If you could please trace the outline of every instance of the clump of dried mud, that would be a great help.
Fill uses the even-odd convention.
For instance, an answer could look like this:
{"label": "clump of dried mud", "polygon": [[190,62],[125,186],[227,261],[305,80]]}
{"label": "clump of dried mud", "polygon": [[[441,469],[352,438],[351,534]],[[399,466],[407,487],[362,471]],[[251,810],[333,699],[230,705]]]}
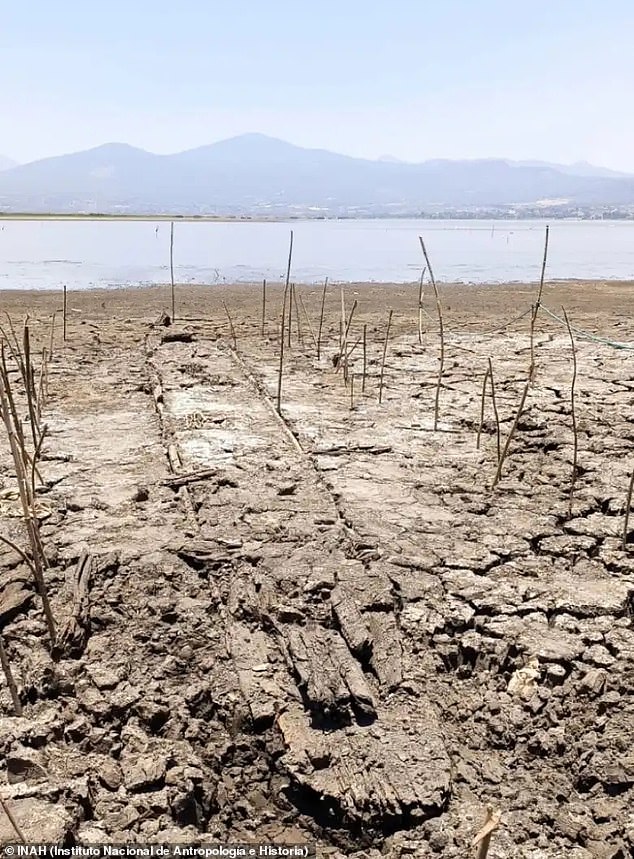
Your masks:
{"label": "clump of dried mud", "polygon": [[[483,374],[491,356],[503,441],[517,412],[531,356],[526,315],[535,287],[444,288],[445,362],[437,433],[432,431],[439,344],[433,305],[418,343],[417,287],[348,285],[346,302],[359,301],[348,341],[353,345],[367,324],[367,377],[362,394],[362,350],[357,345],[350,362],[354,396],[331,360],[338,350],[339,291],[329,292],[320,363],[304,316],[300,344],[294,316],[291,346],[285,353],[281,419],[276,413],[280,291],[270,290],[265,336],[260,336],[260,296],[256,288],[178,288],[179,321],[168,327],[151,325],[169,301],[164,289],[71,295],[66,344],[58,333],[50,372],[42,530],[50,564],[48,580],[57,617],[69,614],[76,564],[88,552],[91,566],[89,638],[73,659],[51,660],[39,602],[26,568],[8,547],[0,547],[0,625],[26,711],[17,719],[5,684],[0,685],[0,745],[5,797],[27,838],[71,844],[228,841],[316,842],[321,856],[469,856],[488,803],[503,813],[493,837],[489,857],[616,859],[634,850],[634,634],[634,556],[622,547],[625,503],[634,443],[634,352],[577,336],[578,471],[572,509],[568,511],[573,449],[570,402],[571,348],[566,328],[542,312],[535,340],[536,373],[498,486],[492,490],[497,454],[495,413],[487,396],[481,444],[476,448]],[[557,314],[564,303],[574,325],[615,342],[631,339],[631,284],[547,285],[543,303]],[[0,532],[16,542],[22,537],[6,440],[0,446]],[[28,311],[44,343],[57,296],[5,293],[2,305],[16,318]],[[395,309],[380,406],[378,382],[388,306]],[[304,303],[316,332],[321,289],[301,287]],[[230,306],[238,345],[234,351],[221,301]],[[0,813],[0,840],[15,837]]]}

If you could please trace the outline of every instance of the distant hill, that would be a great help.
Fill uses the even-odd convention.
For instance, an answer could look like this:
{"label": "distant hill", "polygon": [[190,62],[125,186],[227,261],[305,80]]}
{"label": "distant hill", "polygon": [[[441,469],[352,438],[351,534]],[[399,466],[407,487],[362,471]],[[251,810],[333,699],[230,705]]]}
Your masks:
{"label": "distant hill", "polygon": [[616,178],[634,178],[632,174],[616,171],[593,165],[585,161],[577,162],[570,165],[563,165],[549,162],[537,161],[517,161],[513,162],[507,162],[516,166],[541,167],[547,167],[572,176],[587,177]]}
{"label": "distant hill", "polygon": [[16,162],[9,158],[0,154],[0,171],[6,170],[17,166],[17,162]]}
{"label": "distant hill", "polygon": [[0,175],[0,211],[24,211],[105,212],[109,211],[237,214],[311,212],[335,214],[416,212],[443,207],[485,207],[530,204],[544,199],[568,201],[572,205],[634,205],[634,177],[613,175],[589,166],[572,168],[540,163],[517,163],[499,159],[458,161],[434,160],[416,164],[390,160],[365,160],[317,149],[308,149],[259,134],[247,134],[176,154],[158,155],[123,144],[113,143],[73,154],[44,159],[2,171]]}

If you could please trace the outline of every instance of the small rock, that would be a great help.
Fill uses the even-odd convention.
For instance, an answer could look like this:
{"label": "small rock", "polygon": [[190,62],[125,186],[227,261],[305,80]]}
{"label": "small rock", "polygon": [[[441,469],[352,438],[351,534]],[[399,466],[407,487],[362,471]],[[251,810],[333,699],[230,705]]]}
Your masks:
{"label": "small rock", "polygon": [[507,691],[511,694],[515,694],[524,700],[528,700],[532,698],[536,690],[536,682],[540,675],[539,662],[538,657],[533,657],[527,665],[517,670],[510,678]]}
{"label": "small rock", "polygon": [[169,718],[170,714],[169,708],[156,702],[145,699],[137,703],[134,709],[142,722],[148,726],[154,734],[163,727]]}
{"label": "small rock", "polygon": [[25,749],[18,754],[13,754],[8,757],[6,762],[7,770],[7,776],[9,784],[13,784],[23,782],[39,782],[48,780],[48,775],[45,769],[36,759],[36,754],[30,750]]}
{"label": "small rock", "polygon": [[121,769],[114,761],[106,758],[99,766],[98,775],[100,782],[111,791],[117,791],[123,780]]}
{"label": "small rock", "polygon": [[277,612],[278,619],[283,622],[301,622],[306,618],[302,610],[289,605],[279,606]]}
{"label": "small rock", "polygon": [[625,855],[621,846],[617,845],[611,845],[604,842],[589,839],[585,845],[594,859],[624,859]]}
{"label": "small rock", "polygon": [[153,755],[149,754],[122,763],[125,788],[131,791],[138,791],[158,786],[164,779],[166,771],[166,761],[165,756],[158,754]]}
{"label": "small rock", "polygon": [[149,491],[148,487],[144,485],[139,485],[136,489],[132,497],[132,501],[135,503],[141,503],[147,501],[149,497]]}
{"label": "small rock", "polygon": [[601,695],[605,688],[607,676],[605,669],[590,669],[579,682],[579,690],[593,696]]}
{"label": "small rock", "polygon": [[616,661],[607,648],[599,644],[595,644],[584,651],[581,658],[585,661],[597,666],[606,668],[611,666]]}
{"label": "small rock", "polygon": [[118,675],[110,669],[98,666],[91,666],[86,670],[92,681],[97,688],[101,690],[107,689],[111,689],[118,685],[119,681]]}
{"label": "small rock", "polygon": [[298,485],[294,482],[289,481],[281,486],[280,487],[277,494],[280,496],[289,496],[294,494]]}
{"label": "small rock", "polygon": [[552,685],[557,686],[562,684],[566,677],[567,672],[565,667],[556,663],[549,663],[546,667],[546,678]]}

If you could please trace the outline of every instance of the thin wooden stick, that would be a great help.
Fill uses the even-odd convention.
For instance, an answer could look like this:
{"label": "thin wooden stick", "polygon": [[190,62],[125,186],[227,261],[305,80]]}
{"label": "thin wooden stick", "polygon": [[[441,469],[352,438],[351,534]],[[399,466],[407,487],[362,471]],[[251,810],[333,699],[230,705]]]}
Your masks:
{"label": "thin wooden stick", "polygon": [[349,359],[353,354],[356,349],[362,341],[362,337],[359,337],[351,347],[347,350],[346,355],[346,361],[350,360]]}
{"label": "thin wooden stick", "polygon": [[545,239],[539,287],[538,291],[537,300],[533,307],[530,326],[530,359],[529,378],[532,383],[535,372],[534,337],[536,320],[541,304],[544,282],[545,272],[547,261],[549,238],[549,227],[547,224],[545,232]]}
{"label": "thin wooden stick", "polygon": [[366,392],[365,391],[366,381],[367,359],[367,324],[364,324],[363,329],[363,365],[362,388],[362,393]]}
{"label": "thin wooden stick", "polygon": [[293,283],[291,291],[292,299],[294,304],[295,310],[296,327],[298,342],[301,345],[303,345],[303,335],[301,325],[297,297],[297,288],[295,283]]}
{"label": "thin wooden stick", "polygon": [[343,354],[344,346],[344,340],[343,338],[346,325],[346,319],[345,304],[344,289],[343,285],[340,285],[341,310],[340,327],[339,359],[340,361]]}
{"label": "thin wooden stick", "polygon": [[55,326],[57,311],[53,311],[51,320],[50,335],[49,344],[49,348],[48,352],[50,360],[53,360],[54,352],[54,340]]}
{"label": "thin wooden stick", "polygon": [[[27,452],[22,423],[18,415],[8,371],[4,349],[4,343],[0,347],[0,371],[6,381],[6,392],[10,413],[13,420],[13,425],[25,466],[32,462],[32,456]],[[38,472],[38,479],[43,482]]]}
{"label": "thin wooden stick", "polygon": [[344,379],[347,379],[347,364],[345,359],[349,333],[352,320],[358,301],[355,299],[348,318],[345,324],[345,331],[343,335],[341,349],[337,365],[337,373],[343,364],[344,370]]}
{"label": "thin wooden stick", "polygon": [[419,239],[436,299],[436,305],[439,319],[440,339],[440,359],[435,399],[434,416],[434,431],[436,431],[438,426],[439,412],[439,404],[444,366],[445,349],[444,340],[444,326],[442,308],[436,282],[423,238],[420,235]]}
{"label": "thin wooden stick", "polygon": [[25,321],[23,336],[24,348],[24,354],[25,376],[24,380],[31,431],[33,442],[33,447],[37,449],[37,441],[39,428],[37,423],[33,389],[32,368],[30,346],[30,334],[28,325]]}
{"label": "thin wooden stick", "polygon": [[229,322],[231,336],[232,338],[234,351],[237,347],[237,342],[235,330],[231,316],[228,307],[223,299],[222,303]]}
{"label": "thin wooden stick", "polygon": [[24,844],[26,844],[26,840],[23,834],[7,804],[4,799],[0,795],[0,805],[5,813],[19,840]]}
{"label": "thin wooden stick", "polygon": [[281,320],[280,351],[278,373],[277,399],[276,404],[277,413],[281,415],[281,395],[282,387],[283,365],[284,356],[285,334],[286,301],[288,290],[288,283],[285,287],[283,301]]}
{"label": "thin wooden stick", "polygon": [[384,371],[386,356],[388,341],[390,330],[393,311],[394,310],[390,309],[388,319],[386,331],[383,348],[382,360],[380,373],[379,390],[378,402],[381,404],[382,400],[383,383]]}
{"label": "thin wooden stick", "polygon": [[15,716],[22,716],[23,712],[21,703],[16,685],[13,676],[8,656],[3,643],[1,631],[0,632],[0,662],[5,676],[12,700]]}
{"label": "thin wooden stick", "polygon": [[[0,332],[6,340],[14,360],[23,380],[25,376],[25,369],[22,348],[9,313],[5,311],[5,315],[7,319],[11,336],[9,337],[4,330],[0,327]],[[28,314],[24,322],[28,322]]]}
{"label": "thin wooden stick", "polygon": [[[9,375],[7,369],[3,347],[0,347],[0,379],[2,383],[0,390],[4,387],[4,395],[7,401],[9,418],[13,420],[13,424],[6,425],[7,431],[10,436],[14,434],[17,449],[20,456],[20,473],[24,478],[27,498],[29,503],[29,508],[34,511],[35,498],[31,493],[31,483],[26,480],[27,467],[31,466],[41,483],[43,482],[37,467],[36,459],[39,452],[39,443],[34,454],[30,455],[27,450],[22,429],[22,422],[18,416]],[[40,549],[39,533],[36,528]],[[42,558],[45,555],[42,549]],[[16,469],[16,478],[18,474]]]}
{"label": "thin wooden stick", "polygon": [[266,279],[263,279],[262,288],[262,307],[261,330],[261,336],[264,337],[265,329],[266,300]]}
{"label": "thin wooden stick", "polygon": [[486,387],[490,371],[488,367],[487,368],[483,379],[481,395],[480,416],[480,420],[477,434],[476,449],[480,449],[480,444],[481,436],[484,420]]}
{"label": "thin wooden stick", "polygon": [[320,361],[321,345],[321,338],[323,323],[324,311],[326,294],[328,283],[328,279],[326,276],[325,280],[322,295],[321,305],[319,326],[317,340],[317,360]]}
{"label": "thin wooden stick", "polygon": [[575,342],[571,325],[565,308],[562,305],[562,311],[567,327],[571,344],[573,361],[573,374],[572,374],[570,395],[571,401],[571,414],[573,434],[573,460],[569,500],[568,511],[569,518],[572,516],[572,509],[575,485],[577,474],[578,448],[578,436],[576,416],[575,389],[577,374],[577,362]]}
{"label": "thin wooden stick", "polygon": [[499,415],[497,405],[494,380],[493,367],[491,358],[489,357],[488,361],[492,403],[496,425],[497,460],[499,462],[501,454],[501,433]]}
{"label": "thin wooden stick", "polygon": [[302,311],[306,320],[311,337],[315,346],[317,346],[317,340],[315,336],[309,316],[302,298],[301,293],[298,292],[297,295]]}
{"label": "thin wooden stick", "polygon": [[0,373],[0,401],[2,416],[7,432],[11,449],[22,506],[25,523],[29,537],[33,559],[33,568],[36,583],[42,602],[52,647],[54,647],[56,638],[56,628],[48,597],[44,576],[44,569],[46,565],[46,559],[43,550],[37,521],[34,516],[30,496],[30,488],[25,471],[25,461],[19,447],[8,402],[7,389],[10,385],[3,367]]}
{"label": "thin wooden stick", "polygon": [[[21,377],[24,383],[26,376],[26,371],[22,349],[10,316],[5,310],[5,314],[9,324],[10,337],[0,325],[0,331],[8,346]],[[27,315],[26,321],[29,320]]]}
{"label": "thin wooden stick", "polygon": [[171,310],[172,322],[174,322],[176,317],[175,314],[175,294],[174,271],[174,258],[173,254],[174,248],[174,223],[173,220],[170,224],[170,270],[171,292]]}
{"label": "thin wooden stick", "polygon": [[28,566],[32,573],[36,574],[35,573],[33,562],[19,546],[4,536],[0,535],[0,542],[1,542],[16,552],[20,557],[24,563]]}
{"label": "thin wooden stick", "polygon": [[65,284],[63,287],[63,341],[66,342],[67,338],[67,287]]}
{"label": "thin wooden stick", "polygon": [[354,383],[355,375],[353,372],[350,378],[351,385],[350,383],[350,411],[354,410]]}
{"label": "thin wooden stick", "polygon": [[291,283],[289,287],[288,319],[287,334],[287,345],[290,349],[291,345],[292,322],[293,302],[292,298],[293,290],[293,284]]}
{"label": "thin wooden stick", "polygon": [[41,451],[46,435],[48,429],[45,424],[42,431],[32,459],[30,476],[31,482],[31,492],[32,512],[34,516],[36,515],[35,506],[36,494],[35,485],[36,475],[41,481],[41,477],[38,473],[37,468],[37,461],[40,455]]}
{"label": "thin wooden stick", "polygon": [[426,268],[425,266],[421,273],[418,298],[418,341],[421,346],[423,341],[422,332],[422,324],[423,306],[424,290],[423,285]]}
{"label": "thin wooden stick", "polygon": [[495,488],[501,478],[502,468],[505,460],[512,440],[522,414],[531,383],[530,378],[526,382],[516,415],[512,426],[510,430],[503,450],[498,462],[498,465],[492,487]]}
{"label": "thin wooden stick", "polygon": [[622,545],[623,551],[627,551],[627,540],[628,536],[630,512],[633,492],[634,492],[634,469],[633,469],[628,488],[625,510],[625,516],[622,540]]}
{"label": "thin wooden stick", "polygon": [[472,846],[478,846],[476,859],[486,859],[490,844],[491,837],[493,832],[500,822],[501,817],[500,813],[494,813],[492,807],[488,806],[485,822],[481,830],[476,835],[472,842]]}
{"label": "thin wooden stick", "polygon": [[39,416],[41,419],[42,410],[45,404],[45,378],[48,361],[48,353],[46,347],[43,347],[38,386],[37,397],[37,407]]}
{"label": "thin wooden stick", "polygon": [[284,324],[285,320],[287,296],[289,288],[293,246],[293,231],[291,230],[285,286],[283,297],[280,345],[280,352],[278,378],[277,398],[276,405],[277,411],[281,416],[281,398],[283,370],[284,346]]}

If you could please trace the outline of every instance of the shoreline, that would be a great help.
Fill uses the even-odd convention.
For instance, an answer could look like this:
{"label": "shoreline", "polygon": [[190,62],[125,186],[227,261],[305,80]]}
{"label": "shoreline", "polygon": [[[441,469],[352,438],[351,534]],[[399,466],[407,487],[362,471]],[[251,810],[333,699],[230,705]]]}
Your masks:
{"label": "shoreline", "polygon": [[[436,280],[437,286],[455,292],[461,290],[519,290],[538,287],[539,279],[532,280],[476,282],[472,281],[448,281]],[[118,294],[123,292],[138,293],[164,289],[169,291],[171,286],[170,282],[143,282],[135,284],[97,285],[80,288],[67,287],[67,292],[75,294]],[[544,289],[552,288],[578,286],[586,288],[605,287],[634,289],[634,278],[603,278],[552,278],[544,281]],[[328,283],[331,288],[382,290],[390,289],[419,288],[419,280],[401,281],[358,281],[336,280],[328,278]],[[224,283],[174,283],[175,290],[198,290],[202,291],[217,290],[261,290],[262,279],[255,281],[236,281]],[[36,288],[30,287],[0,288],[0,299],[18,295],[26,296],[47,295],[63,292],[63,284],[56,286]],[[304,289],[323,289],[323,280],[311,281],[294,281],[296,287]],[[267,289],[283,289],[283,279],[271,280],[266,278]],[[425,283],[425,290],[430,289],[432,284]]]}
{"label": "shoreline", "polygon": [[220,214],[168,214],[134,213],[120,214],[116,213],[30,212],[0,212],[0,221],[5,220],[18,221],[56,220],[123,221],[176,221],[195,222],[199,221],[240,223],[259,222],[270,222],[274,223],[320,221],[352,221],[371,220],[375,221],[398,220],[488,222],[501,222],[508,223],[565,221],[582,223],[591,222],[623,223],[632,222],[634,218],[628,217],[579,217],[555,214],[551,212],[541,215],[533,214],[522,217],[505,217],[498,214],[467,215],[463,213],[456,214],[444,213],[440,216],[409,214],[394,214],[374,215],[367,213],[356,215],[317,214],[313,215],[300,214],[296,215]]}

